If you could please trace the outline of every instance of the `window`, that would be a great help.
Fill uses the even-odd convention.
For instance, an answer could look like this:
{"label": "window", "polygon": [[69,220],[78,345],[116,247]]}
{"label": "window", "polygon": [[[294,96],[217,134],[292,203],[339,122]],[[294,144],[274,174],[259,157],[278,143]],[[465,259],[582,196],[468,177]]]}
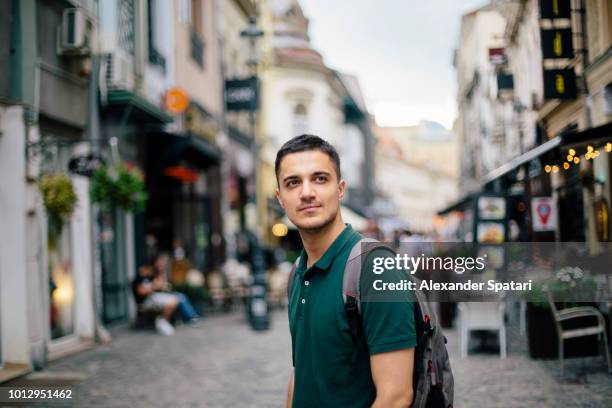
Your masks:
{"label": "window", "polygon": [[158,13],[159,13],[159,0],[148,0],[148,27],[149,61],[151,64],[159,66],[165,73],[166,65],[166,60],[159,50],[159,45],[158,39],[161,32],[160,22]]}
{"label": "window", "polygon": [[190,23],[191,30],[190,31],[191,53],[192,58],[200,67],[204,67],[204,54],[203,31],[203,13],[202,0],[191,0],[190,7],[191,14]]}
{"label": "window", "polygon": [[295,136],[303,134],[308,133],[308,115],[307,108],[302,103],[298,103],[295,107],[293,114],[293,135]]}

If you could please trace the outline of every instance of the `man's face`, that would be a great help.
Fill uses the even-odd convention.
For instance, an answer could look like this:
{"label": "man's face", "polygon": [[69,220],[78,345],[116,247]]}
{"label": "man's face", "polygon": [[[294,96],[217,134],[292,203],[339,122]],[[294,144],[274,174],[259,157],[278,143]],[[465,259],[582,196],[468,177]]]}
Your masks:
{"label": "man's face", "polygon": [[276,194],[280,204],[284,209],[288,217],[300,230],[311,231],[319,230],[333,222],[338,214],[340,206],[340,201],[344,195],[345,181],[339,180],[332,160],[327,154],[318,150],[310,150],[285,155],[280,163],[278,175],[279,187]]}

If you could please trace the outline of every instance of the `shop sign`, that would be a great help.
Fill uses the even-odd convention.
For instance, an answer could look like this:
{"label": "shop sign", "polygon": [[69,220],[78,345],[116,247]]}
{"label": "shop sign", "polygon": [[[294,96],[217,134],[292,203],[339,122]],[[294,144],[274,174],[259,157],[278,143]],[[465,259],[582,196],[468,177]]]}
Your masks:
{"label": "shop sign", "polygon": [[255,111],[258,107],[258,85],[257,78],[253,77],[245,79],[241,79],[225,80],[225,95],[226,109],[229,111]]}
{"label": "shop sign", "polygon": [[105,164],[104,159],[99,155],[91,153],[92,154],[75,156],[70,159],[68,164],[68,168],[71,173],[76,174],[87,177],[91,177],[97,169],[101,166]]}
{"label": "shop sign", "polygon": [[543,58],[548,59],[570,59],[574,57],[572,38],[572,28],[565,28],[563,29],[541,29],[541,43]]}
{"label": "shop sign", "polygon": [[551,231],[555,231],[557,226],[557,221],[556,206],[552,197],[533,197],[531,204],[531,214],[533,231],[538,232]]}
{"label": "shop sign", "polygon": [[571,18],[571,0],[540,0],[540,17],[543,19],[567,19]]}
{"label": "shop sign", "polygon": [[543,75],[544,77],[544,99],[575,99],[577,95],[576,82],[576,76],[572,67],[568,69],[544,69]]}

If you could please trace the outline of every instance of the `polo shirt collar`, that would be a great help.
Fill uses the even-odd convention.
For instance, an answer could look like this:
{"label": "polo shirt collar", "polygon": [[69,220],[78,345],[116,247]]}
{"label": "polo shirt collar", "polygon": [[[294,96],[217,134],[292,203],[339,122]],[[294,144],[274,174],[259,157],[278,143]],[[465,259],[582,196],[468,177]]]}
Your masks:
{"label": "polo shirt collar", "polygon": [[[343,230],[333,242],[323,255],[313,266],[320,270],[325,271],[329,269],[332,263],[340,252],[349,241],[352,236],[355,233],[350,224],[345,224],[345,228]],[[300,261],[297,269],[304,272],[307,268],[307,255],[304,248],[300,256]]]}

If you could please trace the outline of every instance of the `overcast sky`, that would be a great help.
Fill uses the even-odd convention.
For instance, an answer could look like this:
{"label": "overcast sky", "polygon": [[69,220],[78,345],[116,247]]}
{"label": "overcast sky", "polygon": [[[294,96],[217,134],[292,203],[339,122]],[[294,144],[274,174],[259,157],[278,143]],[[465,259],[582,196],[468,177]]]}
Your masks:
{"label": "overcast sky", "polygon": [[417,124],[421,119],[436,121],[450,129],[456,115],[455,96],[456,88],[454,70],[452,66],[452,53],[457,43],[461,15],[489,2],[484,0],[300,0],[304,12],[310,20],[310,33],[313,46],[322,54],[327,65],[341,71],[357,75],[366,98],[369,110],[375,114],[379,124],[392,126]]}

